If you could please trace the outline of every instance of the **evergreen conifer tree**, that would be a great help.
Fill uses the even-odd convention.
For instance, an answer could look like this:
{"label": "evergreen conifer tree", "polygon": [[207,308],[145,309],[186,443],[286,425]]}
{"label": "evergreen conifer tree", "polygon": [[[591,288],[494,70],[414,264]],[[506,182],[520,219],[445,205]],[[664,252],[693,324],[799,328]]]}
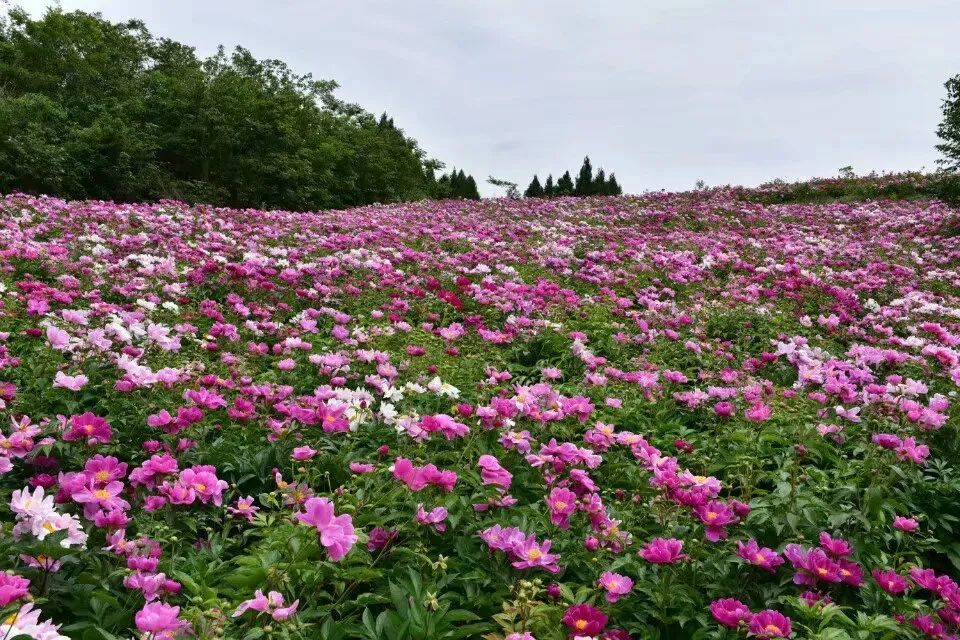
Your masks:
{"label": "evergreen conifer tree", "polygon": [[577,177],[574,190],[574,194],[578,196],[585,196],[592,195],[593,191],[593,177],[592,166],[589,157],[586,155]]}
{"label": "evergreen conifer tree", "polygon": [[479,194],[476,182],[473,176],[469,175],[466,180],[464,191],[464,197],[470,199],[476,200],[480,200],[480,194]]}
{"label": "evergreen conifer tree", "polygon": [[611,173],[609,178],[607,182],[607,191],[608,195],[612,195],[617,196],[622,195],[622,189],[617,181],[614,173]]}
{"label": "evergreen conifer tree", "polygon": [[592,185],[592,191],[594,195],[609,195],[608,190],[608,185],[607,183],[604,169],[600,168],[597,172]]}
{"label": "evergreen conifer tree", "polygon": [[535,174],[530,184],[524,193],[525,197],[539,198],[544,196],[544,190],[542,186],[539,181],[538,176]]}

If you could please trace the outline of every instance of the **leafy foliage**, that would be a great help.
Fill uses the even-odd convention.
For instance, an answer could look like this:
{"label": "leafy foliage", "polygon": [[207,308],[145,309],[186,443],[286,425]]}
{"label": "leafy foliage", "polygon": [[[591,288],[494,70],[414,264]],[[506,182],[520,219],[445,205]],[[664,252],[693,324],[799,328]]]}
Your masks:
{"label": "leafy foliage", "polygon": [[51,9],[37,21],[16,9],[0,20],[0,191],[52,194],[68,198],[91,198],[130,202],[166,198],[239,207],[280,208],[307,210],[438,197],[480,197],[461,170],[451,186],[449,178],[436,181],[434,172],[443,165],[432,159],[384,113],[378,120],[359,106],[335,98],[336,82],[297,74],[279,60],[258,60],[242,47],[201,60],[189,46],[151,35],[142,22],[111,23],[94,14]]}

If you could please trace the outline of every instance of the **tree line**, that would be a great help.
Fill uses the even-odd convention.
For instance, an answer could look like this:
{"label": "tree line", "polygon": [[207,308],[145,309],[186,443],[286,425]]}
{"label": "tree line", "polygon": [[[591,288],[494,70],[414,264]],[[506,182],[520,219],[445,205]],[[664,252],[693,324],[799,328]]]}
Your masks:
{"label": "tree line", "polygon": [[443,164],[432,158],[386,114],[378,117],[335,96],[336,82],[298,74],[280,60],[259,60],[242,47],[200,59],[192,47],[150,34],[143,22],[110,23],[98,14],[51,9],[36,20],[16,8],[0,18],[0,192],[19,191],[65,197],[137,201],[171,198],[230,206],[305,210],[443,197],[478,197],[475,181],[461,170],[436,178]]}
{"label": "tree line", "polygon": [[545,183],[541,184],[537,175],[535,175],[524,193],[525,197],[583,196],[606,195],[622,195],[622,189],[617,181],[614,172],[607,177],[603,168],[599,169],[595,175],[588,155],[584,160],[575,181],[571,177],[569,170],[565,171],[561,177],[554,183],[552,174],[548,175]]}

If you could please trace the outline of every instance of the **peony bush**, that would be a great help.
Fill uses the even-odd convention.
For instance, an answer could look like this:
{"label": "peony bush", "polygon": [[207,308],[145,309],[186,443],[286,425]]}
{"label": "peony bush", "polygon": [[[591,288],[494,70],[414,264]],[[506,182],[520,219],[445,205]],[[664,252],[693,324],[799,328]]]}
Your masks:
{"label": "peony bush", "polygon": [[956,639],[960,625],[960,451],[956,397],[960,376],[960,239],[957,213],[936,200],[770,204],[761,190],[719,189],[618,198],[428,202],[309,213],[222,209],[169,201],[139,205],[8,195],[0,205],[0,638],[77,639],[271,638],[697,639]]}

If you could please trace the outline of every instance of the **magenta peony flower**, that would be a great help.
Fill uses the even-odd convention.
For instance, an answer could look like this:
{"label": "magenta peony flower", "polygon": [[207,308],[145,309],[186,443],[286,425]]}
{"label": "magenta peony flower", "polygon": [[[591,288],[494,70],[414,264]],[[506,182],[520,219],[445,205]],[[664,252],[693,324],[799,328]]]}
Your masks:
{"label": "magenta peony flower", "polygon": [[777,567],[785,562],[773,549],[765,547],[760,548],[756,540],[751,539],[745,544],[739,541],[737,543],[737,555],[751,564],[759,567],[771,573],[775,573]]}
{"label": "magenta peony flower", "polygon": [[915,518],[909,517],[895,516],[893,520],[893,527],[898,530],[908,533],[914,533],[919,527],[919,523]]}
{"label": "magenta peony flower", "polygon": [[716,542],[727,537],[728,533],[725,526],[739,522],[739,518],[728,504],[717,500],[713,500],[705,504],[698,505],[694,510],[695,515],[705,524],[705,536],[708,541],[712,542]]}
{"label": "magenta peony flower", "polygon": [[4,571],[0,571],[0,607],[4,607],[26,595],[31,581],[15,574]]}
{"label": "magenta peony flower", "polygon": [[732,629],[738,628],[741,623],[750,621],[752,615],[748,607],[740,601],[732,598],[726,598],[713,601],[710,606],[711,615],[719,624]]}
{"label": "magenta peony flower", "polygon": [[111,442],[112,431],[108,421],[89,412],[79,415],[70,416],[69,427],[63,435],[64,441],[85,440],[88,445],[107,443]]}
{"label": "magenta peony flower", "polygon": [[883,590],[892,595],[900,595],[906,592],[911,587],[906,577],[900,575],[892,570],[887,570],[873,569],[871,573],[874,579]]}
{"label": "magenta peony flower", "polygon": [[684,544],[682,540],[677,539],[655,538],[646,544],[638,554],[649,562],[656,564],[673,564],[690,556],[681,553]]}
{"label": "magenta peony flower", "polygon": [[586,604],[579,604],[568,607],[562,619],[563,624],[569,628],[571,635],[582,636],[594,636],[600,633],[606,625],[608,618],[602,611]]}
{"label": "magenta peony flower", "polygon": [[371,552],[378,551],[386,547],[397,535],[397,531],[393,529],[385,529],[380,527],[376,527],[368,534],[368,541],[366,545],[367,550]]}
{"label": "magenta peony flower", "polygon": [[785,638],[790,636],[792,632],[790,619],[782,614],[774,610],[764,610],[754,615],[750,620],[748,626],[749,634],[756,637],[761,640],[767,640],[771,638]]}

